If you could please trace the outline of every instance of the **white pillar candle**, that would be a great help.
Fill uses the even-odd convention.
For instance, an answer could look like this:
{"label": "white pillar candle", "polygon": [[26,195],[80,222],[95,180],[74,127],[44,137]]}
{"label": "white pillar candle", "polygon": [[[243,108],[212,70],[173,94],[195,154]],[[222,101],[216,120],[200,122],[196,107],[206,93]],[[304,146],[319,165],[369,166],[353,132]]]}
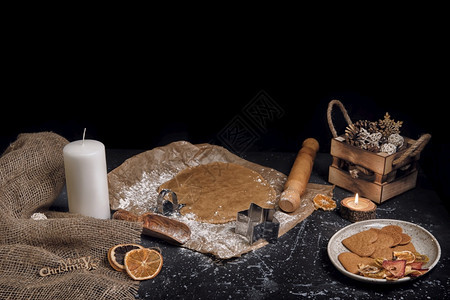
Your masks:
{"label": "white pillar candle", "polygon": [[63,150],[69,212],[74,213],[78,213],[83,215],[101,219],[110,219],[110,212],[105,148],[101,142],[93,140],[84,140],[83,136],[83,140],[75,141],[66,145]]}

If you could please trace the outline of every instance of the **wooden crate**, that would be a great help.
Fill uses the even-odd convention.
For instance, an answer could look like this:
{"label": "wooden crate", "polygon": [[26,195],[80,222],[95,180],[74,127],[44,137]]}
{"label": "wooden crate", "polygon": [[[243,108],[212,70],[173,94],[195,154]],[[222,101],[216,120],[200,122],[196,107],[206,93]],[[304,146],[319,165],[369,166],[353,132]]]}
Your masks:
{"label": "wooden crate", "polygon": [[331,150],[330,152],[333,157],[333,161],[329,168],[329,182],[367,198],[379,204],[389,199],[415,187],[417,178],[417,162],[420,156],[420,152],[414,156],[405,158],[401,163],[394,164],[394,161],[400,157],[410,146],[416,143],[416,141],[405,137],[406,147],[402,150],[390,155],[386,153],[377,153],[364,150],[346,143],[343,136],[339,136],[331,140]]}

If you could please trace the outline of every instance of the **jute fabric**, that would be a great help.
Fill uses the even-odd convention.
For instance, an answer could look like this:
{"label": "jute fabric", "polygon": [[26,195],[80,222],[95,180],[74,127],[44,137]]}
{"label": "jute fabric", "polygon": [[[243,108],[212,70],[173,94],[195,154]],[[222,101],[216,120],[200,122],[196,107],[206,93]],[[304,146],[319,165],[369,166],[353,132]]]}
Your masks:
{"label": "jute fabric", "polygon": [[[109,265],[107,258],[107,250],[114,245],[121,243],[139,243],[143,225],[138,223],[114,220],[103,220],[62,212],[52,211],[48,209],[61,192],[65,183],[63,155],[63,148],[69,141],[53,132],[21,133],[17,138],[4,152],[0,158],[0,299],[135,299],[139,284],[124,273],[113,270]],[[30,217],[37,212],[42,213],[48,218],[38,220]]]}

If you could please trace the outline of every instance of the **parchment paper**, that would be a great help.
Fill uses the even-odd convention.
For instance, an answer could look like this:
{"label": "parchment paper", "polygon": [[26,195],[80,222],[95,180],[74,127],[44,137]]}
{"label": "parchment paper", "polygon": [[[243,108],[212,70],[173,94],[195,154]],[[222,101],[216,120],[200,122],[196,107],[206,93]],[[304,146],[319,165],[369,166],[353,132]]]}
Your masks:
{"label": "parchment paper", "polygon": [[[279,200],[287,176],[276,170],[247,161],[233,154],[224,148],[219,146],[207,144],[200,144],[194,145],[185,141],[179,141],[141,153],[130,158],[108,174],[110,201],[111,210],[124,209],[139,215],[152,210],[156,207],[157,189],[160,185],[173,177],[179,172],[185,168],[218,161],[239,164],[260,173],[273,187]],[[172,217],[188,225],[191,230],[191,239],[182,246],[199,252],[212,254],[220,259],[227,259],[235,257],[267,245],[267,241],[261,240],[249,246],[247,238],[234,232],[236,223],[235,221],[222,224],[213,224],[197,222],[188,216],[177,216]],[[318,192],[332,197],[332,186],[310,183],[302,197],[302,201],[298,210],[289,214],[282,212],[277,205],[275,216],[280,222],[279,236],[284,234],[311,214],[314,210],[313,198]]]}

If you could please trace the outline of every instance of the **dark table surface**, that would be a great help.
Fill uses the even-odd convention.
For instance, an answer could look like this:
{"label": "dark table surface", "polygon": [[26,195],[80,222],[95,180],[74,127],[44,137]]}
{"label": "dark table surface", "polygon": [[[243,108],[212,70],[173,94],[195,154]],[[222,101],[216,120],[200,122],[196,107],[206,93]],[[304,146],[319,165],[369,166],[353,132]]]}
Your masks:
{"label": "dark table surface", "polygon": [[[351,223],[340,216],[338,211],[315,211],[307,218],[281,237],[275,243],[233,259],[225,261],[217,261],[212,257],[180,247],[174,246],[160,240],[142,235],[142,245],[149,247],[158,247],[162,249],[164,261],[163,267],[159,275],[153,279],[141,282],[139,290],[139,299],[267,299],[275,297],[279,299],[450,299],[450,278],[449,274],[450,254],[450,225],[449,214],[442,201],[433,190],[420,169],[416,188],[395,197],[378,206],[376,218],[404,220],[422,226],[435,236],[439,243],[442,251],[440,261],[430,272],[415,280],[403,283],[379,285],[363,283],[342,275],[332,264],[327,253],[328,240],[338,231]],[[295,159],[296,153],[246,153],[243,157],[248,160],[288,174]],[[319,153],[316,159],[310,182],[327,184],[328,168],[331,163],[331,155],[324,153]],[[108,172],[117,167],[126,159],[140,152],[139,150],[115,150],[107,150]],[[336,186],[333,199],[339,201],[354,194]],[[58,199],[55,205],[64,205],[64,200]]]}

